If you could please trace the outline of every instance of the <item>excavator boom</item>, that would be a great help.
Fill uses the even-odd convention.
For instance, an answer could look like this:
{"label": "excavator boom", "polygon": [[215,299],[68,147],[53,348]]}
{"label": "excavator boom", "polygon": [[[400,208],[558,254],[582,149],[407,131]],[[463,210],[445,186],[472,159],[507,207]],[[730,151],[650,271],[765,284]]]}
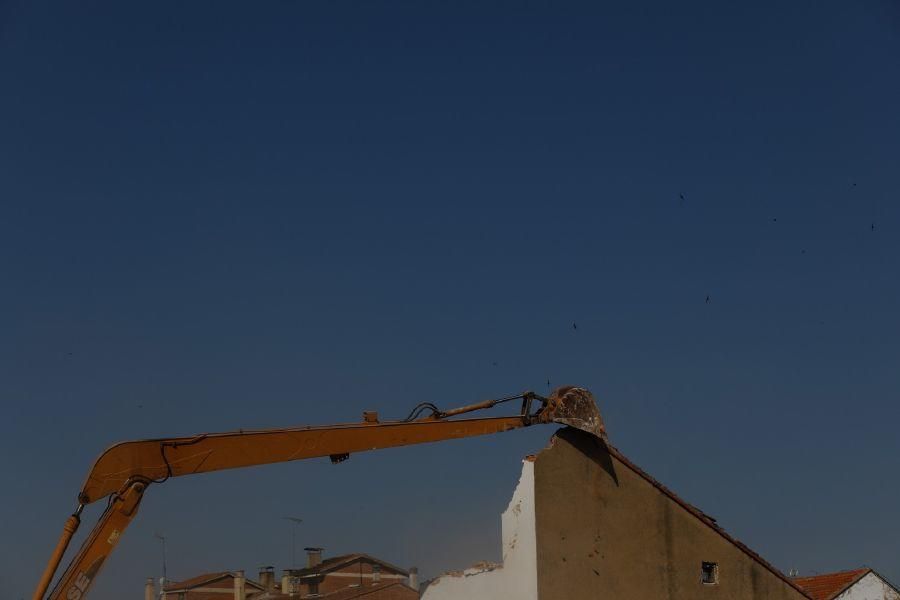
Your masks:
{"label": "excavator boom", "polygon": [[332,456],[336,462],[342,455],[371,450],[500,432],[521,427],[521,419],[517,417],[414,422],[369,423],[256,431],[244,431],[201,435],[194,437],[144,440],[124,442],[111,447],[100,456],[89,474],[79,498],[80,502],[87,504],[116,492],[128,481],[135,478],[158,481],[171,477],[303,459]]}
{"label": "excavator boom", "polygon": [[[63,534],[34,594],[33,600],[42,600],[69,542],[78,526],[83,506],[108,497],[110,503],[47,599],[82,600],[124,530],[135,516],[144,491],[150,484],[185,475],[327,456],[334,462],[345,460],[351,453],[491,434],[543,423],[559,423],[579,428],[605,440],[605,432],[601,417],[591,394],[583,388],[564,387],[545,398],[530,392],[497,400],[491,400],[443,412],[430,403],[419,404],[407,420],[380,422],[376,413],[366,412],[362,423],[235,432],[124,442],[110,447],[95,462],[79,495],[79,507],[66,523]],[[459,415],[493,407],[501,402],[522,399],[522,407],[518,416],[452,419]],[[419,417],[424,411],[431,411],[431,415]]]}

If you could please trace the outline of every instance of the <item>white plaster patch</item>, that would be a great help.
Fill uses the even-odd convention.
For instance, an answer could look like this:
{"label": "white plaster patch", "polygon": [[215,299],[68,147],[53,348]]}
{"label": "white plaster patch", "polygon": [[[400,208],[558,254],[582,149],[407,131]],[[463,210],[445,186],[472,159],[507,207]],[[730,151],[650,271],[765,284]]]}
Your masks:
{"label": "white plaster patch", "polygon": [[900,600],[900,593],[889,584],[873,572],[870,572],[834,600]]}
{"label": "white plaster patch", "polygon": [[534,486],[534,461],[524,460],[519,482],[508,507],[501,517],[503,548],[503,561],[501,565],[483,563],[462,571],[445,574],[434,580],[423,594],[422,600],[499,600],[507,598],[518,600],[537,600],[537,567]]}

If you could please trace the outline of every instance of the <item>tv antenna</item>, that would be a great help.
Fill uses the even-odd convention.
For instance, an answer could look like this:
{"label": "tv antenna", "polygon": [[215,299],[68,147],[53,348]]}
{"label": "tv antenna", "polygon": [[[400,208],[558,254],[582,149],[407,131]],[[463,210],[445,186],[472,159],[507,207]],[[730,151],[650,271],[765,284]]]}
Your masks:
{"label": "tv antenna", "polygon": [[291,529],[292,534],[291,539],[291,567],[296,569],[296,533],[298,526],[304,521],[300,518],[289,516],[284,516],[283,519],[291,522],[295,525]]}
{"label": "tv antenna", "polygon": [[162,576],[160,590],[160,595],[162,595],[164,587],[167,582],[167,568],[166,545],[166,536],[159,532],[155,532],[153,536],[161,541],[162,549]]}

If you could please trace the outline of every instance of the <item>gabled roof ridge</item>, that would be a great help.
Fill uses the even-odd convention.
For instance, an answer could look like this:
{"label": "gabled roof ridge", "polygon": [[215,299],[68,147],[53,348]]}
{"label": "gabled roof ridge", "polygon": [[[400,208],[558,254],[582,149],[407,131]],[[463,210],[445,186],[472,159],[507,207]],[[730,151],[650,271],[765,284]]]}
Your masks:
{"label": "gabled roof ridge", "polygon": [[889,579],[870,566],[863,566],[856,568],[830,572],[794,578],[797,582],[802,581],[807,584],[820,581],[830,577],[853,574],[853,578],[836,592],[830,594],[828,598],[832,599],[847,591],[851,587],[870,574],[874,575],[891,587],[896,590],[900,590],[900,588]]}
{"label": "gabled roof ridge", "polygon": [[873,570],[868,567],[863,566],[858,568],[844,569],[835,571],[831,571],[823,573],[819,573],[812,575],[799,576],[794,579],[810,579],[842,574],[865,572]]}
{"label": "gabled roof ridge", "polygon": [[164,587],[166,591],[198,586],[198,585],[214,581],[232,574],[232,571],[224,571],[210,572],[201,574],[181,581],[171,581],[166,583]]}
{"label": "gabled roof ridge", "polygon": [[898,591],[900,591],[900,586],[897,585],[892,581],[884,576],[873,568],[867,567],[870,572],[874,574],[885,582],[893,588]]}
{"label": "gabled roof ridge", "polygon": [[400,573],[408,573],[407,569],[402,568],[384,560],[365,553],[358,552],[349,554],[339,555],[322,560],[322,562],[313,567],[306,567],[296,570],[300,576],[305,576],[323,572],[329,570],[336,569],[360,559],[366,559],[374,563],[380,564],[385,566]]}
{"label": "gabled roof ridge", "polygon": [[405,584],[401,582],[397,581],[397,582],[388,583],[384,585],[378,587],[374,587],[360,594],[360,596],[368,595],[386,589],[398,586],[404,586]]}
{"label": "gabled roof ridge", "polygon": [[630,460],[619,450],[607,442],[603,442],[598,440],[598,442],[606,447],[610,453],[626,466],[680,506],[689,513],[709,527],[748,556],[805,597],[814,600],[807,592],[786,575],[744,544],[729,534],[711,517],[681,498],[670,489],[654,478]]}
{"label": "gabled roof ridge", "polygon": [[861,573],[867,573],[873,570],[868,567],[858,567],[854,569],[842,569],[839,571],[829,571],[826,573],[817,573],[814,575],[799,575],[793,579],[816,579],[824,577],[830,577],[834,575],[846,575],[850,573],[858,574]]}
{"label": "gabled roof ridge", "polygon": [[358,553],[359,557],[368,559],[375,563],[381,564],[401,573],[405,573],[408,575],[409,571],[405,569],[394,564],[384,560],[373,556],[367,553]]}
{"label": "gabled roof ridge", "polygon": [[[236,571],[227,570],[223,571],[205,573],[180,581],[169,581],[164,587],[165,592],[197,587],[225,578],[229,576],[234,577]],[[246,585],[254,587],[260,590],[264,590],[264,586],[258,582],[245,576],[245,581]]]}
{"label": "gabled roof ridge", "polygon": [[[835,578],[839,576],[852,575],[851,578],[845,581],[842,579],[832,583],[839,585],[833,589],[826,586],[824,590],[817,590],[825,592],[824,600],[832,600],[842,594],[870,573],[875,573],[877,577],[882,577],[873,571],[870,567],[859,567],[861,568],[833,572],[804,577],[797,577],[798,585],[802,585],[806,588],[812,588],[815,583],[827,586],[826,580]],[[810,589],[809,594],[812,595],[816,590]],[[802,579],[803,583],[799,583]]]}
{"label": "gabled roof ridge", "polygon": [[321,596],[325,599],[337,597],[343,597],[349,600],[380,592],[386,589],[398,586],[404,586],[403,582],[388,582],[369,588],[344,588],[327,593]]}

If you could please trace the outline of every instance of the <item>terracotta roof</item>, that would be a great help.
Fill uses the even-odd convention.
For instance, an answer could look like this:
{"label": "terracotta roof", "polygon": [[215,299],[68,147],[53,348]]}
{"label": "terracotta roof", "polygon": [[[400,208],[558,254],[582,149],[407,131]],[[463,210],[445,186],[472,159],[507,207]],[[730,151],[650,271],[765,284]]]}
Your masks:
{"label": "terracotta roof", "polygon": [[866,568],[851,570],[806,577],[798,577],[793,580],[801,587],[815,600],[832,600],[869,573],[872,569]]}
{"label": "terracotta roof", "polygon": [[[605,445],[611,454],[626,466],[690,513],[777,577],[806,597],[813,598],[801,587],[793,580],[787,576],[741,542],[733,537],[717,524],[716,520],[682,499],[672,491],[640,468],[623,455],[619,450],[605,442],[597,442]],[[560,431],[555,435],[559,435],[567,430],[578,431],[570,428],[566,428]]]}
{"label": "terracotta roof", "polygon": [[325,572],[338,568],[342,565],[349,563],[366,555],[359,553],[340,555],[324,559],[317,566],[292,570],[296,575],[300,576]]}
{"label": "terracotta roof", "polygon": [[[418,597],[418,593],[401,582],[387,582],[382,584],[363,587],[356,586],[344,588],[318,596],[326,600],[348,600],[371,595],[377,595],[384,591],[388,590],[392,591],[399,586],[408,589],[412,597]],[[291,598],[298,598],[298,596],[292,596],[288,594],[282,594],[279,592],[268,592],[253,596],[253,600],[283,600]]]}
{"label": "terracotta roof", "polygon": [[408,575],[408,571],[392,564],[364,553],[356,553],[352,554],[341,555],[325,559],[318,565],[314,567],[298,569],[294,570],[295,575],[301,577],[308,575],[326,573],[361,559],[363,559],[373,563],[382,565],[400,574]]}
{"label": "terracotta roof", "polygon": [[171,581],[166,584],[164,589],[167,591],[172,590],[177,590],[195,587],[220,579],[231,574],[231,571],[221,571],[219,572],[215,572],[203,574],[181,581]]}
{"label": "terracotta roof", "polygon": [[[207,588],[211,587],[218,588],[225,590],[232,588],[233,582],[229,580],[226,585],[223,585],[226,578],[230,579],[234,577],[234,572],[228,571],[222,571],[203,574],[181,581],[172,581],[166,584],[164,588],[166,592],[178,592],[185,591],[189,593],[188,597],[192,600],[203,600],[208,597],[222,598],[222,593],[217,594],[213,592],[198,592],[193,590],[197,588]],[[248,594],[252,594],[255,591],[260,591],[264,588],[257,582],[250,579],[244,579]],[[209,585],[220,583],[219,585]]]}
{"label": "terracotta roof", "polygon": [[167,592],[169,598],[177,598],[184,592],[186,600],[233,600],[233,591],[226,589],[228,588],[223,588],[218,592],[207,591],[205,592],[194,591],[190,590],[173,592]]}
{"label": "terracotta roof", "polygon": [[413,589],[400,582],[392,582],[379,585],[360,587],[347,588],[323,595],[326,600],[347,600],[372,595],[378,595],[383,591],[394,588],[398,586],[402,586],[408,589],[415,596],[419,596]]}

